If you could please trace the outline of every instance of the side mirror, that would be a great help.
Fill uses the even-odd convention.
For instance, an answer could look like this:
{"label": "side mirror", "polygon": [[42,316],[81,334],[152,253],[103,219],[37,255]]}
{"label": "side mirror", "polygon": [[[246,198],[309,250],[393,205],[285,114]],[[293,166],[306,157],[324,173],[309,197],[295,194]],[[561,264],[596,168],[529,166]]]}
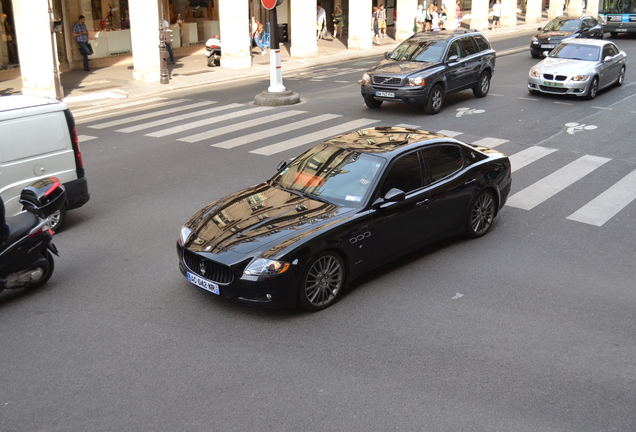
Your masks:
{"label": "side mirror", "polygon": [[276,167],[277,172],[279,172],[285,168],[288,164],[289,163],[285,160],[281,160]]}
{"label": "side mirror", "polygon": [[457,55],[452,55],[448,57],[448,63],[458,62],[459,56]]}
{"label": "side mirror", "polygon": [[613,59],[613,57],[609,55],[607,56],[603,59],[604,64],[605,63],[607,63],[612,61]]}
{"label": "side mirror", "polygon": [[405,192],[401,190],[396,188],[392,188],[385,194],[384,199],[385,202],[396,202],[403,201],[405,198]]}
{"label": "side mirror", "polygon": [[391,52],[385,52],[384,54],[384,58],[386,59],[390,59]]}
{"label": "side mirror", "polygon": [[542,28],[538,28],[538,31],[542,31],[543,29]]}

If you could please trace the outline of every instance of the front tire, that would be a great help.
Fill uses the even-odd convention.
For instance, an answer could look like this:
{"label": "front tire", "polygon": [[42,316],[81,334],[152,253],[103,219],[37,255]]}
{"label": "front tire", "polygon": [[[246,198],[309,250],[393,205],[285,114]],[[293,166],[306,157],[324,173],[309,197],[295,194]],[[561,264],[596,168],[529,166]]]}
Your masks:
{"label": "front tire", "polygon": [[299,289],[299,301],[302,307],[309,311],[318,311],[327,308],[335,302],[345,285],[345,270],[343,261],[335,252],[324,252],[310,261],[302,277]]}
{"label": "front tire", "polygon": [[424,106],[425,113],[430,115],[434,115],[440,112],[443,105],[444,93],[442,86],[438,84],[433,87],[430,92],[427,102]]}
{"label": "front tire", "polygon": [[483,98],[488,94],[490,86],[490,74],[485,70],[480,76],[477,85],[473,90],[474,95],[479,98]]}
{"label": "front tire", "polygon": [[483,236],[491,229],[496,212],[495,199],[493,193],[489,191],[484,191],[477,196],[473,201],[470,207],[467,224],[467,237],[476,238]]}
{"label": "front tire", "polygon": [[378,101],[371,97],[364,97],[365,105],[366,103],[367,107],[374,109],[378,108],[382,105],[383,101]]}
{"label": "front tire", "polygon": [[587,94],[586,99],[591,100],[595,98],[597,94],[599,82],[598,77],[594,77],[591,83]]}
{"label": "front tire", "polygon": [[45,257],[48,263],[40,268],[43,273],[42,277],[37,281],[28,283],[25,288],[29,289],[33,289],[38,288],[44,285],[51,277],[53,273],[54,269],[54,260],[52,254],[47,250],[45,253]]}

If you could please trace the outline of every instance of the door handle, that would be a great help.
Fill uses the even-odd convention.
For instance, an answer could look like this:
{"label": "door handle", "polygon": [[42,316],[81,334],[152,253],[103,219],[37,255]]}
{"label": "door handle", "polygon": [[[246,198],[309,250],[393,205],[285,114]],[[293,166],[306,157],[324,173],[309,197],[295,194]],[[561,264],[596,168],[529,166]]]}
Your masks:
{"label": "door handle", "polygon": [[476,179],[472,179],[468,181],[465,184],[466,186],[471,185],[477,183],[477,180]]}
{"label": "door handle", "polygon": [[425,200],[416,203],[416,207],[417,207],[428,204],[429,202],[430,204],[430,199],[423,199]]}

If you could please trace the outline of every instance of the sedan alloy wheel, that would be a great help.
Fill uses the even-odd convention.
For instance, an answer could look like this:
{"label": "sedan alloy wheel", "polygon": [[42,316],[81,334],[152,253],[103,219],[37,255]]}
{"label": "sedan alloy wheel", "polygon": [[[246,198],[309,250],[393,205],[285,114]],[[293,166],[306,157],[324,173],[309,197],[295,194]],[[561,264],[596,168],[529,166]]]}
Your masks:
{"label": "sedan alloy wheel", "polygon": [[485,191],[478,196],[474,201],[470,209],[467,232],[469,237],[473,237],[474,238],[483,236],[489,231],[492,225],[495,214],[495,200],[493,195],[490,191]]}
{"label": "sedan alloy wheel", "polygon": [[317,311],[326,308],[334,302],[344,286],[345,276],[343,261],[335,253],[325,253],[320,255],[311,262],[301,282],[300,293],[300,302],[303,308],[312,311]]}

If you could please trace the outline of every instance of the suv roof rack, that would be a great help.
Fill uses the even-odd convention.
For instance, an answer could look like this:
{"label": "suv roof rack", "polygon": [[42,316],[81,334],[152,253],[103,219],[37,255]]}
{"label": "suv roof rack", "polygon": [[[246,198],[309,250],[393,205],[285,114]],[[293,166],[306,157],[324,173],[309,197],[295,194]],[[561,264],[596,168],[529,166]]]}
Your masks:
{"label": "suv roof rack", "polygon": [[458,34],[463,34],[475,32],[479,32],[478,31],[477,29],[458,29],[453,33]]}

